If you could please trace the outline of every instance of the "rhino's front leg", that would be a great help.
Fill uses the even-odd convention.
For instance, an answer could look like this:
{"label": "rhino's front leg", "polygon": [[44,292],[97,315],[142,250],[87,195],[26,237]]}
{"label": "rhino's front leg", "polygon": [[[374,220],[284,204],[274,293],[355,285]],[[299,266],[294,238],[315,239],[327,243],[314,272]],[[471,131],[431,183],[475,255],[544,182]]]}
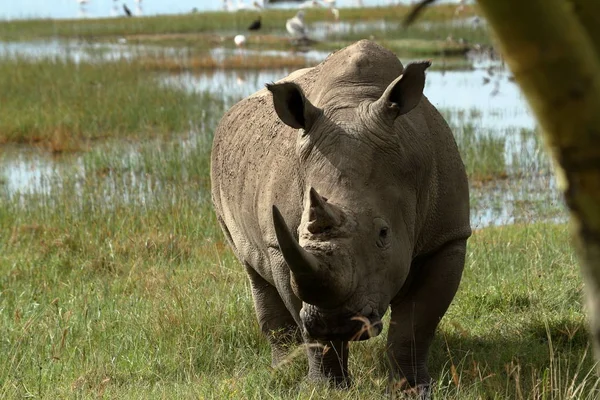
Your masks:
{"label": "rhino's front leg", "polygon": [[317,342],[305,337],[305,342],[307,346],[307,351],[309,366],[309,372],[308,376],[310,380],[321,381],[328,381],[338,387],[342,388],[346,388],[350,386],[351,382],[348,372],[348,351],[349,349],[348,342],[337,340],[339,341]]}
{"label": "rhino's front leg", "polygon": [[458,288],[464,266],[466,247],[466,241],[462,240],[447,244],[442,249],[423,260],[416,260],[411,267],[411,275],[407,285],[390,305],[392,310],[390,328],[388,336],[388,355],[391,365],[390,387],[404,389],[408,387],[417,389],[420,393],[422,398],[429,398],[431,377],[426,364],[431,343],[437,326],[450,304]]}
{"label": "rhino's front leg", "polygon": [[290,350],[302,343],[302,339],[300,330],[294,318],[282,300],[277,289],[264,279],[250,266],[246,264],[246,270],[250,279],[252,289],[252,293],[260,329],[270,342],[272,351],[272,366],[276,366],[288,356]]}

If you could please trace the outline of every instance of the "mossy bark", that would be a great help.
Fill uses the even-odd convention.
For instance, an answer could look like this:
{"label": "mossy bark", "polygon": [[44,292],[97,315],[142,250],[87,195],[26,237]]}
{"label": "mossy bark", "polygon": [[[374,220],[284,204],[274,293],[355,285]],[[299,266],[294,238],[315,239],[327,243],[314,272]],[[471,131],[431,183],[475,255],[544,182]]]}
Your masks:
{"label": "mossy bark", "polygon": [[600,2],[596,0],[503,0],[477,0],[491,26],[502,53],[524,92],[543,130],[543,134],[555,161],[557,174],[570,210],[574,236],[585,282],[589,309],[591,329],[596,356],[600,360]]}

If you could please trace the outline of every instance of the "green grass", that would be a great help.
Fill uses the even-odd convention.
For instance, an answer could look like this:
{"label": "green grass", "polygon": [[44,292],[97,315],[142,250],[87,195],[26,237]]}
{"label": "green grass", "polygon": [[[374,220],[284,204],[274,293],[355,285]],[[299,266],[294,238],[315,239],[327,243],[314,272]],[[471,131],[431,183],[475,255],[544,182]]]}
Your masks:
{"label": "green grass", "polygon": [[[305,382],[306,363],[301,351],[285,365],[272,370],[268,345],[258,330],[245,273],[225,244],[212,212],[209,191],[209,152],[213,129],[229,101],[206,94],[189,94],[179,89],[165,86],[140,62],[95,63],[14,59],[0,61],[0,90],[5,96],[0,117],[0,142],[41,143],[54,151],[85,148],[89,151],[54,156],[48,163],[52,166],[41,191],[30,193],[9,193],[10,150],[0,143],[0,361],[0,398],[191,398],[226,398],[327,399],[386,398],[385,336],[352,345],[351,368],[356,386],[345,392]],[[565,225],[532,222],[557,213],[546,197],[524,194],[524,209],[540,208],[520,225],[478,230],[470,241],[463,283],[434,341],[429,366],[436,381],[435,398],[454,399],[596,399],[600,393],[588,346],[585,317],[582,308],[582,285]],[[505,182],[511,191],[516,180],[549,173],[535,132],[480,130],[477,112],[466,112],[454,129],[472,184]],[[531,147],[515,148],[515,162],[509,164],[504,150],[509,139],[535,140]],[[492,206],[479,199],[482,192],[472,190],[472,209],[477,212]],[[29,34],[52,22],[31,22]],[[82,24],[59,21],[57,31]]]}
{"label": "green grass", "polygon": [[[208,149],[217,115],[203,114],[197,125],[206,127],[181,138],[107,142],[77,156],[60,157],[57,176],[50,176],[48,191],[35,194],[10,194],[0,185],[0,360],[0,398],[93,398],[104,395],[110,398],[321,398],[326,399],[385,398],[386,370],[383,354],[385,335],[367,342],[353,344],[350,364],[356,383],[350,391],[340,391],[304,382],[306,364],[301,353],[288,364],[272,370],[267,342],[261,335],[255,319],[249,287],[244,272],[224,243],[211,209],[208,176]],[[436,380],[436,398],[461,399],[594,399],[598,394],[597,378],[590,374],[594,365],[588,350],[585,319],[582,309],[582,286],[565,225],[533,223],[476,231],[470,242],[462,287],[442,323],[431,353],[430,368]]]}
{"label": "green grass", "polygon": [[145,67],[134,62],[123,61],[112,63],[75,62],[58,59],[42,59],[33,61],[21,58],[0,59],[0,92],[8,94],[4,99],[0,116],[0,143],[41,143],[55,152],[85,147],[86,142],[93,139],[132,136],[145,138],[160,134],[180,133],[195,128],[198,116],[205,112],[221,113],[218,103],[208,95],[194,95],[173,87],[166,87]]}

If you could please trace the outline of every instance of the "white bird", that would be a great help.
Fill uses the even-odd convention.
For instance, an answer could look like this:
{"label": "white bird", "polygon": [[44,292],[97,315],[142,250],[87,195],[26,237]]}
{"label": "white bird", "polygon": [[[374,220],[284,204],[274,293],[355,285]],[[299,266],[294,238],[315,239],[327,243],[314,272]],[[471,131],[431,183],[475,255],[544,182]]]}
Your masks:
{"label": "white bird", "polygon": [[301,10],[297,12],[297,14],[293,18],[286,20],[286,29],[293,37],[298,38],[305,39],[307,38],[306,31],[306,26],[304,22],[304,16],[305,12]]}
{"label": "white bird", "polygon": [[339,10],[336,8],[333,7],[329,9],[332,15],[333,15],[334,21],[339,21]]}
{"label": "white bird", "polygon": [[243,35],[239,34],[234,37],[234,42],[237,47],[240,48],[244,46],[246,42],[246,37]]}

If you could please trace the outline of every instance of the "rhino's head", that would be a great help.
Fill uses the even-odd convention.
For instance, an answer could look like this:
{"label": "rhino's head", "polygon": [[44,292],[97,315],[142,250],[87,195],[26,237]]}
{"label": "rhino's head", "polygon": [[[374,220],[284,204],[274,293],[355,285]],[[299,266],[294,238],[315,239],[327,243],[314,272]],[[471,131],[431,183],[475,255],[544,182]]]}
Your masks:
{"label": "rhino's head", "polygon": [[277,208],[273,205],[273,222],[278,243],[284,258],[291,271],[291,285],[295,295],[303,301],[300,317],[308,334],[317,340],[362,340],[379,334],[382,329],[381,319],[393,297],[397,294],[407,277],[412,249],[405,220],[407,210],[414,213],[415,193],[404,189],[412,185],[397,184],[404,179],[394,166],[403,151],[397,139],[396,119],[412,110],[420,101],[425,80],[424,72],[430,62],[408,64],[399,78],[395,79],[374,98],[368,96],[347,102],[328,103],[320,107],[311,103],[297,84],[290,82],[266,85],[273,95],[275,112],[284,123],[299,130],[297,145],[298,165],[307,184],[297,241]]}

